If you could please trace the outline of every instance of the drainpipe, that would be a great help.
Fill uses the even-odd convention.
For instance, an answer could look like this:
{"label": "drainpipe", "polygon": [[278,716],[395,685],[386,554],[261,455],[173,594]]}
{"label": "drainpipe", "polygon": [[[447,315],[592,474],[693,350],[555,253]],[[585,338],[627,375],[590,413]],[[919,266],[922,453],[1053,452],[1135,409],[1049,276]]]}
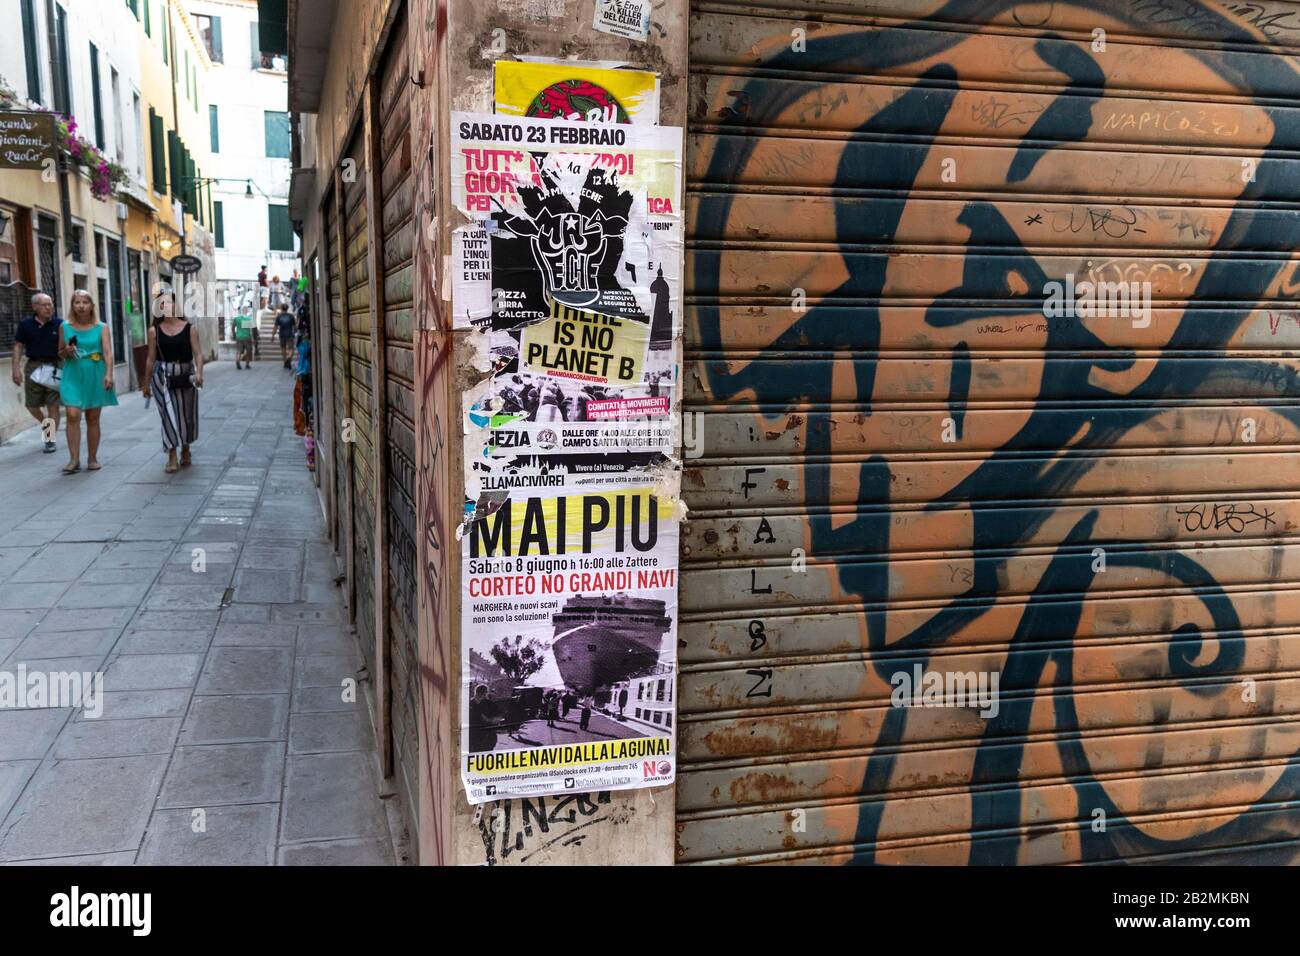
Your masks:
{"label": "drainpipe", "polygon": [[[59,61],[59,32],[53,0],[45,0],[45,7],[51,76],[51,85],[54,96],[56,111],[59,103],[65,103],[71,110],[71,94],[64,84],[65,78]],[[60,201],[60,206],[63,222],[64,252],[60,259],[58,281],[63,282],[63,259],[69,255],[68,245],[73,234],[67,160],[60,155],[58,165]]]}

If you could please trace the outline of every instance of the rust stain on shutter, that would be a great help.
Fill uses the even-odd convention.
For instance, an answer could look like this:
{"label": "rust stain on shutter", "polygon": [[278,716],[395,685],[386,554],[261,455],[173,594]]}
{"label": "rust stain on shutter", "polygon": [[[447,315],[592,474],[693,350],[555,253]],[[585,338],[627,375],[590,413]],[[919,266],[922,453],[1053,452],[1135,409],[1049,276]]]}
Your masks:
{"label": "rust stain on shutter", "polygon": [[[1300,636],[1299,312],[1300,80],[1295,63],[1300,3],[1060,3],[807,0],[797,12],[778,2],[695,4],[692,15],[686,409],[702,442],[682,481],[691,519],[683,535],[678,852],[680,862],[1004,864],[1235,858],[1267,845],[1289,858],[1300,844]],[[913,682],[940,692],[900,707],[898,694]]]}

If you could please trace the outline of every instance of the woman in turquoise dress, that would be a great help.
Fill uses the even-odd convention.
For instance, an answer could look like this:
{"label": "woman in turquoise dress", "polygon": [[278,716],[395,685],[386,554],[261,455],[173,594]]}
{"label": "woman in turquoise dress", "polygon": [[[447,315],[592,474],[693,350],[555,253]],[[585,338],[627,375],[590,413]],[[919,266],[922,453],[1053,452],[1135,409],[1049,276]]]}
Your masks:
{"label": "woman in turquoise dress", "polygon": [[67,416],[66,433],[70,456],[69,464],[62,469],[66,476],[80,471],[81,418],[86,420],[88,461],[87,471],[97,471],[101,467],[97,459],[100,437],[100,419],[102,407],[118,405],[113,382],[114,360],[111,337],[106,326],[97,319],[95,303],[87,291],[78,290],[73,293],[68,319],[60,325],[59,349],[64,362],[61,378],[60,392]]}

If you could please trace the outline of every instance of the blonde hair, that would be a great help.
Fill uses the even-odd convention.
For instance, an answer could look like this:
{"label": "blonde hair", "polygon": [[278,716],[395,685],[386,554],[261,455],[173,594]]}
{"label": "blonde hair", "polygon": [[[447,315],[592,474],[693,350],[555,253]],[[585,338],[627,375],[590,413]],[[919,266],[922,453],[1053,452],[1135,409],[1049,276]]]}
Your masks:
{"label": "blonde hair", "polygon": [[69,318],[76,316],[75,307],[75,303],[78,297],[84,297],[90,302],[92,319],[98,323],[97,307],[94,299],[88,291],[84,289],[77,289],[72,292],[70,299],[69,312]]}

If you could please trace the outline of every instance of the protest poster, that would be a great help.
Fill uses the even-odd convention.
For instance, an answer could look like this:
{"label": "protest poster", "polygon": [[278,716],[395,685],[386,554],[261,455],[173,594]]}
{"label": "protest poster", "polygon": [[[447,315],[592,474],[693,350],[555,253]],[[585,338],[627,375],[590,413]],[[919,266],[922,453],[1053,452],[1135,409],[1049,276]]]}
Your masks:
{"label": "protest poster", "polygon": [[676,778],[675,708],[678,518],[673,505],[647,487],[613,491],[538,493],[513,498],[490,516],[478,519],[462,539],[462,778],[471,804],[512,796],[667,785]]}
{"label": "protest poster", "polygon": [[[677,374],[673,346],[679,331],[681,308],[680,129],[556,120],[504,119],[498,116],[453,113],[453,201],[468,217],[483,225],[490,244],[493,310],[490,319],[474,322],[492,375],[467,395],[465,425],[467,438],[466,491],[472,501],[507,485],[506,476],[583,473],[584,478],[662,466],[674,447],[676,423],[671,414]],[[644,479],[622,477],[615,484]]]}
{"label": "protest poster", "polygon": [[499,60],[494,64],[495,114],[543,119],[582,120],[591,122],[656,124],[659,111],[659,80],[655,73],[637,70],[609,68],[591,64],[562,61],[521,61]]}
{"label": "protest poster", "polygon": [[[478,284],[459,291],[472,345],[485,373],[463,396],[465,513],[462,525],[462,776],[471,803],[513,796],[666,785],[675,778],[675,684],[679,498],[677,394],[681,304],[681,129],[642,124],[456,113],[452,114],[452,202],[469,221],[453,261],[457,276]],[[484,316],[483,275],[490,270],[490,313]]]}
{"label": "protest poster", "polygon": [[598,31],[633,40],[644,42],[649,36],[651,9],[651,0],[596,0],[593,22],[593,28]]}
{"label": "protest poster", "polygon": [[471,328],[477,320],[490,318],[492,311],[491,245],[487,231],[480,226],[456,228],[452,233],[453,247],[452,280],[453,328]]}

